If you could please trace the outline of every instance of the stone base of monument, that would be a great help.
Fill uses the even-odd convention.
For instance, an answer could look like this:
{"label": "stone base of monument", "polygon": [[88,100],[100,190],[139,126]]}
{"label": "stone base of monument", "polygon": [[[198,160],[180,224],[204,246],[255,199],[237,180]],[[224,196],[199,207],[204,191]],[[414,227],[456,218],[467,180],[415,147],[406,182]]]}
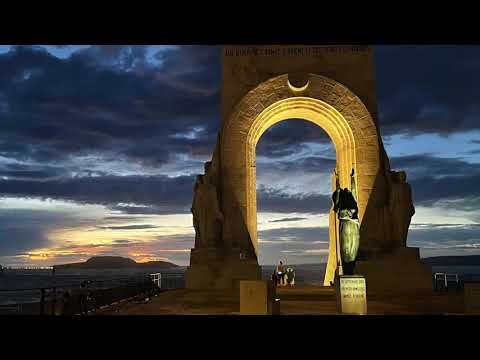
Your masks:
{"label": "stone base of monument", "polygon": [[355,273],[364,276],[368,284],[368,293],[433,293],[432,271],[430,266],[421,261],[418,248],[402,248],[394,253],[366,261],[357,261],[355,268]]}
{"label": "stone base of monument", "polygon": [[256,261],[252,260],[240,259],[235,256],[226,257],[220,253],[215,249],[192,249],[190,265],[187,269],[186,274],[186,289],[226,289],[239,288],[239,282],[242,280],[261,280],[261,268]]}
{"label": "stone base of monument", "polygon": [[358,275],[343,275],[335,278],[335,283],[337,303],[337,311],[342,314],[355,315],[363,315],[367,314],[367,301],[366,282],[365,277]]}
{"label": "stone base of monument", "polygon": [[280,313],[280,303],[279,299],[276,299],[276,286],[271,280],[259,280],[255,281],[243,280],[239,282],[240,302],[240,314],[245,315],[276,315]]}

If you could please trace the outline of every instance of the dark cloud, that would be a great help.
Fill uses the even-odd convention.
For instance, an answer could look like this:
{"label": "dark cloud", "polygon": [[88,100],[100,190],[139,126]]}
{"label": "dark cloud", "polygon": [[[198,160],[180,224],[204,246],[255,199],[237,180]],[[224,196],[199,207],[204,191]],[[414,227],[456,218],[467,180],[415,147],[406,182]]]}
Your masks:
{"label": "dark cloud", "polygon": [[294,242],[303,241],[312,243],[319,242],[328,244],[329,237],[328,232],[328,227],[294,227],[292,228],[282,228],[276,229],[262,230],[258,232],[258,237],[263,240],[277,240],[280,242],[284,242],[289,241]]}
{"label": "dark cloud", "polygon": [[149,224],[140,224],[138,225],[134,225],[114,226],[98,226],[96,227],[100,229],[117,230],[135,230],[148,229],[157,228],[160,226],[157,226]]}
{"label": "dark cloud", "polygon": [[476,95],[480,90],[480,47],[476,46],[380,46],[375,49],[376,63],[376,77],[380,116],[380,124],[383,135],[400,134],[416,135],[422,133],[434,133],[446,136],[451,133],[478,129],[478,120],[479,106]]}
{"label": "dark cloud", "polygon": [[[135,63],[147,61],[144,46],[96,46],[75,52],[71,57],[61,60],[44,50],[21,46],[0,56],[0,92],[1,96],[0,129],[3,135],[0,145],[0,155],[20,159],[31,159],[42,162],[65,159],[72,155],[100,152],[107,152],[123,156],[129,159],[158,165],[168,161],[171,154],[180,153],[192,154],[197,147],[211,150],[218,126],[219,81],[212,81],[219,73],[219,67],[206,66],[206,62],[213,61],[219,49],[208,47],[188,47],[167,51],[164,55],[164,64],[158,68],[145,67],[144,72],[126,71]],[[205,128],[205,132],[193,139],[179,139],[171,136],[190,131],[195,128]],[[175,64],[182,61],[189,64],[189,68],[180,68]],[[183,55],[190,58],[182,60]]]}
{"label": "dark cloud", "polygon": [[480,208],[480,190],[478,186],[480,179],[480,174],[472,176],[453,177],[453,176],[436,179],[431,177],[417,178],[411,181],[414,204],[426,206],[438,206],[449,207],[458,210],[475,211]]}
{"label": "dark cloud", "polygon": [[172,178],[165,176],[92,176],[88,177],[75,177],[66,179],[43,181],[21,180],[0,180],[0,194],[4,196],[31,197],[46,199],[60,199],[79,203],[100,204],[129,213],[147,214],[182,213],[189,212],[193,193],[193,186],[194,180],[193,176],[183,176]]}
{"label": "dark cloud", "polygon": [[[99,159],[99,166],[111,160],[139,165],[145,169],[174,169],[186,175],[202,171],[202,162],[211,155],[220,123],[219,112],[221,79],[220,48],[208,46],[184,46],[152,53],[147,46],[112,45],[91,47],[74,52],[69,58],[59,59],[39,47],[20,46],[0,56],[0,156],[16,161],[0,162],[0,196],[11,196],[59,199],[81,203],[101,204],[130,215],[122,220],[139,220],[135,215],[189,213],[192,199],[193,176],[148,176],[140,170],[136,176],[117,176],[106,166],[101,171],[92,169],[79,156],[92,155]],[[377,47],[376,52],[376,75],[382,135],[434,133],[446,136],[450,133],[478,129],[476,96],[480,82],[480,47],[452,47]],[[480,208],[480,168],[460,158],[439,158],[431,154],[391,158],[392,169],[406,170],[411,184],[415,205],[446,207],[474,212]],[[276,124],[262,136],[257,147],[257,156],[275,160],[265,165],[270,177],[287,172],[294,174],[330,173],[335,164],[335,150],[325,132],[319,127],[304,120],[294,119]],[[0,243],[0,254],[10,254],[45,245],[48,231],[70,220],[51,215],[13,215],[2,212]],[[291,194],[282,189],[260,187],[257,194],[259,211],[326,214],[331,206],[330,195],[309,193]],[[319,239],[317,232],[298,229],[267,233],[272,244],[289,231],[296,231],[294,238]],[[423,241],[448,227],[432,226],[422,233],[412,229],[413,241]],[[115,246],[134,245],[119,239]],[[126,227],[105,223],[108,228]],[[452,225],[452,232],[443,233],[454,238]],[[480,140],[470,140],[474,144],[480,144]],[[118,221],[112,217],[102,221]],[[470,231],[471,238],[478,236]]]}
{"label": "dark cloud", "polygon": [[448,158],[442,157],[437,157],[431,154],[418,154],[414,155],[394,157],[390,158],[390,164],[393,169],[406,170],[408,179],[423,177],[427,177],[436,178],[446,176],[456,177],[457,176],[469,176],[476,173],[480,174],[480,164],[473,164],[466,161],[459,157]]}
{"label": "dark cloud", "polygon": [[286,217],[288,218],[284,218],[268,221],[272,223],[286,222],[299,221],[307,219],[308,218],[302,217]]}
{"label": "dark cloud", "polygon": [[276,173],[284,172],[295,173],[293,172],[313,173],[326,174],[331,173],[336,166],[336,159],[329,158],[318,156],[310,156],[297,159],[288,160],[284,160],[262,161],[262,163],[256,166],[261,167],[260,172],[278,172]]}
{"label": "dark cloud", "polygon": [[478,224],[466,224],[455,226],[439,226],[436,224],[430,224],[419,227],[413,227],[409,229],[408,238],[408,243],[410,246],[415,245],[421,245],[421,247],[426,247],[441,248],[450,247],[454,248],[460,246],[465,247],[469,247],[473,244],[480,244],[480,229]]}
{"label": "dark cloud", "polygon": [[113,243],[118,244],[125,244],[132,243],[130,242],[132,241],[123,239],[119,239],[117,240],[113,240]]}
{"label": "dark cloud", "polygon": [[331,140],[322,128],[312,122],[300,119],[290,119],[276,124],[267,130],[260,139],[257,145],[256,152],[264,156],[272,158],[285,157],[297,154],[308,149],[307,143],[331,144]]}
{"label": "dark cloud", "polygon": [[408,156],[394,157],[390,158],[392,168],[398,170],[405,170],[407,174],[407,180],[411,186],[414,205],[418,205],[430,207],[436,206],[447,207],[459,210],[474,211],[480,209],[480,188],[476,185],[480,183],[480,164],[474,163],[470,163],[458,157],[452,158],[443,158],[434,156],[430,154],[420,154]]}
{"label": "dark cloud", "polygon": [[65,174],[67,170],[65,168],[45,165],[29,165],[13,163],[14,164],[0,164],[0,177],[5,177],[19,179],[46,179],[58,177]]}
{"label": "dark cloud", "polygon": [[417,228],[434,228],[455,227],[468,227],[466,228],[473,227],[480,227],[480,224],[474,224],[454,223],[412,223],[411,226]]}
{"label": "dark cloud", "polygon": [[135,221],[151,218],[148,216],[135,216],[121,215],[119,216],[110,216],[104,217],[103,216],[102,221],[109,222],[122,222],[126,221],[137,220]]}
{"label": "dark cloud", "polygon": [[316,194],[288,194],[278,189],[260,187],[257,192],[257,197],[258,211],[267,212],[290,213],[311,213],[316,214],[329,212],[332,202],[330,195]]}
{"label": "dark cloud", "polygon": [[258,232],[259,246],[259,260],[261,264],[276,264],[281,259],[288,264],[312,262],[316,263],[325,262],[328,256],[329,238],[327,227],[308,227],[306,228],[297,227],[293,228],[288,228],[264,230]]}
{"label": "dark cloud", "polygon": [[85,220],[79,219],[66,214],[55,212],[41,210],[25,209],[0,209],[0,256],[13,256],[25,252],[34,248],[39,248],[48,246],[48,233],[60,226],[66,227],[73,226],[78,226],[84,224]]}

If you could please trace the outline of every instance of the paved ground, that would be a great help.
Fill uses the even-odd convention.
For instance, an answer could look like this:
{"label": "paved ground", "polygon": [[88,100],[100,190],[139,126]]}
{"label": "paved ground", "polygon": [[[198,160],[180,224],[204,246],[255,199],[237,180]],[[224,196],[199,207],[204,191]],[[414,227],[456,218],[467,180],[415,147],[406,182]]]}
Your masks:
{"label": "paved ground", "polygon": [[[239,296],[238,291],[207,291],[182,289],[163,292],[147,300],[127,301],[115,305],[97,312],[97,314],[114,315],[200,315],[204,314],[213,315],[233,315],[239,313]],[[464,301],[463,294],[447,293],[433,293],[435,294],[397,295],[368,295],[367,306],[369,315],[434,314],[464,314]],[[281,315],[330,315],[337,314],[335,290],[327,287],[301,286],[290,288],[277,288],[277,295],[281,300]]]}

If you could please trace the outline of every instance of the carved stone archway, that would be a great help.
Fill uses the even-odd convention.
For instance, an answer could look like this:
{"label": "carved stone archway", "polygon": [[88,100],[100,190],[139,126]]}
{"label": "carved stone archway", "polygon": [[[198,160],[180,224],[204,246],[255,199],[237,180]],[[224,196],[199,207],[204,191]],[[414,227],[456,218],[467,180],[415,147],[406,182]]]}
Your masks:
{"label": "carved stone archway", "polygon": [[[365,84],[359,81],[358,74],[345,67],[344,78],[350,81],[368,102],[368,106],[348,87],[330,77],[307,71],[293,71],[270,76],[270,69],[290,68],[295,65],[283,57],[278,61],[250,58],[246,60],[256,76],[244,79],[235,72],[235,61],[224,58],[224,86],[222,100],[222,124],[213,156],[206,167],[203,183],[195,194],[209,194],[210,201],[200,206],[202,220],[194,213],[195,222],[207,221],[210,233],[201,235],[191,253],[190,266],[187,271],[187,288],[230,288],[243,279],[261,279],[261,269],[258,263],[257,245],[256,180],[255,151],[258,140],[269,127],[283,120],[296,118],[311,121],[324,129],[334,143],[341,187],[350,187],[349,174],[353,167],[357,176],[357,188],[360,224],[360,246],[356,272],[367,277],[367,289],[390,288],[394,277],[396,289],[431,289],[431,270],[420,262],[418,248],[406,248],[406,235],[413,209],[410,196],[410,188],[404,176],[392,171],[380,136],[377,122],[370,111],[375,110],[370,79]],[[335,237],[335,218],[331,210],[329,233],[329,255],[324,284],[330,285],[338,265]],[[307,58],[298,62],[306,68],[329,69],[330,63],[322,64],[320,60]],[[368,71],[370,63],[362,58],[357,60],[349,55],[340,64],[356,61]]]}
{"label": "carved stone archway", "polygon": [[[379,145],[376,127],[368,111],[359,98],[352,93],[349,89],[335,81],[319,75],[309,74],[307,82],[301,88],[292,86],[286,74],[266,81],[246,95],[236,108],[222,130],[221,145],[222,152],[221,161],[224,173],[222,192],[232,194],[233,198],[224,198],[223,208],[226,216],[230,218],[228,209],[233,201],[241,210],[243,221],[247,226],[249,238],[257,256],[256,178],[255,151],[256,145],[261,136],[269,127],[283,120],[296,118],[308,120],[323,128],[333,141],[336,150],[337,164],[342,187],[350,187],[349,173],[353,167],[358,175],[359,212],[361,221],[374,186],[375,176],[380,171]],[[328,284],[333,278],[337,261],[334,228],[330,225],[329,260],[324,284]],[[226,222],[224,232],[224,239],[233,243],[238,230],[235,222]]]}

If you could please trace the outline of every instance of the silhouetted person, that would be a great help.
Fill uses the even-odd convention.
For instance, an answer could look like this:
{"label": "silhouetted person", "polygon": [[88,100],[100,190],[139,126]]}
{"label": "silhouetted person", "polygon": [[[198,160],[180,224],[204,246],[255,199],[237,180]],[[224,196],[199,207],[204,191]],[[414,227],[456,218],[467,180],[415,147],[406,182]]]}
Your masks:
{"label": "silhouetted person", "polygon": [[279,265],[277,265],[276,271],[279,279],[279,283],[282,284],[284,284],[285,271],[284,266],[282,260],[281,262],[280,260]]}
{"label": "silhouetted person", "polygon": [[87,307],[91,308],[94,312],[96,308],[96,303],[94,294],[93,290],[89,289],[88,291],[87,298]]}
{"label": "silhouetted person", "polygon": [[62,315],[73,315],[73,311],[72,306],[70,291],[69,290],[65,290],[65,291],[63,294],[62,300],[63,304],[63,308]]}
{"label": "silhouetted person", "polygon": [[79,298],[80,308],[80,313],[83,314],[87,314],[88,307],[87,304],[87,295],[88,293],[86,287],[86,281],[83,281],[80,286]]}
{"label": "silhouetted person", "polygon": [[278,279],[280,278],[278,278],[276,269],[275,269],[272,274],[271,276],[271,280],[276,284],[278,284]]}

